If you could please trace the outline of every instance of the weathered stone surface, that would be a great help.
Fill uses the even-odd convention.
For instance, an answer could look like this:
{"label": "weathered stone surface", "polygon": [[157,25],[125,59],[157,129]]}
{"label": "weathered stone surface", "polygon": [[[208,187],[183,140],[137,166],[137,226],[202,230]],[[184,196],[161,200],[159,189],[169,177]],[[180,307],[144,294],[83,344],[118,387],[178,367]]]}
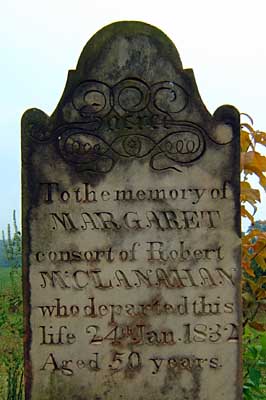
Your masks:
{"label": "weathered stone surface", "polygon": [[70,71],[63,96],[51,118],[38,109],[27,110],[22,120],[23,180],[24,284],[26,320],[26,398],[34,400],[134,400],[235,400],[241,398],[240,336],[241,332],[240,281],[239,172],[239,114],[232,106],[222,106],[211,116],[200,99],[192,70],[183,70],[179,55],[170,40],[156,28],[137,22],[121,22],[109,26],[98,32],[88,43],[82,52],[76,71]]}

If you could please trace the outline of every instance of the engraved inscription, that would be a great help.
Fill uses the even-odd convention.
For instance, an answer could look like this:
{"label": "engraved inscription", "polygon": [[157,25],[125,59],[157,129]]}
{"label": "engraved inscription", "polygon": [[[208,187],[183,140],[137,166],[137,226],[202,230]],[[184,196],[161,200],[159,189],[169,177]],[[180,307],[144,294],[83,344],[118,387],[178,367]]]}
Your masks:
{"label": "engraved inscription", "polygon": [[178,54],[167,37],[155,28],[141,23],[125,22],[103,28],[84,49],[76,69],[70,71],[63,95],[51,117],[36,109],[28,110],[22,119],[24,259],[26,400],[52,400],[61,398],[71,400],[184,400],[240,400],[241,396],[236,385],[240,375],[241,312],[240,307],[239,196],[238,161],[239,151],[238,112],[230,106],[222,106],[211,117],[201,100],[191,70],[183,70]]}

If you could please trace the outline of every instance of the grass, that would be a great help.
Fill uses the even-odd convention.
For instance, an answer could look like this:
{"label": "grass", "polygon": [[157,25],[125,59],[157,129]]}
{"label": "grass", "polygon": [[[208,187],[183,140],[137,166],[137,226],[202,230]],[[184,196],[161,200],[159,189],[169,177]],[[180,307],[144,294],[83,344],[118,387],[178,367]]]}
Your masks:
{"label": "grass", "polygon": [[0,400],[23,400],[23,326],[22,303],[21,272],[21,268],[6,268],[0,267]]}
{"label": "grass", "polygon": [[11,284],[11,279],[12,269],[9,267],[0,267],[0,295],[4,293],[7,289],[11,287],[12,283]]}

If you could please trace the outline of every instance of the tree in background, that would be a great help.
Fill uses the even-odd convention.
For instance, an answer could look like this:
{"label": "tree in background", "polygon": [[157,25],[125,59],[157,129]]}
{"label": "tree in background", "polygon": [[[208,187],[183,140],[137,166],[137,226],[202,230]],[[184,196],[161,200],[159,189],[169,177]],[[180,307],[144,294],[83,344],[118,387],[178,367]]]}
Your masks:
{"label": "tree in background", "polygon": [[[255,221],[254,219],[257,209],[257,204],[261,202],[260,190],[253,188],[249,180],[250,176],[256,176],[262,189],[266,190],[266,157],[261,154],[257,149],[259,144],[266,147],[266,133],[254,130],[252,120],[249,116],[250,123],[242,123],[241,129],[241,216],[249,218],[251,225],[247,232],[242,234],[242,261],[243,273],[242,286],[243,308],[243,323],[244,327],[243,344],[244,351],[243,355],[244,361],[244,400],[250,400],[265,399],[266,395],[266,282],[266,221]],[[252,213],[247,209],[252,209]]]}
{"label": "tree in background", "polygon": [[16,214],[14,209],[13,214],[13,225],[14,231],[13,236],[11,232],[11,228],[10,224],[8,224],[7,229],[7,236],[6,238],[5,233],[6,232],[2,231],[2,235],[4,250],[5,255],[7,259],[13,267],[21,267],[21,234],[17,227]]}
{"label": "tree in background", "polygon": [[[266,188],[266,157],[261,154],[257,151],[257,145],[260,144],[266,147],[266,133],[254,130],[251,124],[243,123],[241,133],[241,170],[242,174],[241,187],[241,216],[248,217],[251,222],[251,226],[247,233],[243,233],[242,240],[243,293],[244,305],[244,311],[246,315],[245,323],[253,325],[255,316],[254,311],[254,305],[256,310],[259,311],[260,305],[266,304],[266,272],[266,244],[266,232],[263,228],[264,222],[254,222],[254,216],[257,210],[257,203],[261,202],[260,194],[260,190],[253,188],[249,181],[249,176],[258,176],[259,183],[264,191]],[[261,326],[256,328],[266,331],[266,321]],[[247,206],[252,208],[253,212],[248,211]]]}

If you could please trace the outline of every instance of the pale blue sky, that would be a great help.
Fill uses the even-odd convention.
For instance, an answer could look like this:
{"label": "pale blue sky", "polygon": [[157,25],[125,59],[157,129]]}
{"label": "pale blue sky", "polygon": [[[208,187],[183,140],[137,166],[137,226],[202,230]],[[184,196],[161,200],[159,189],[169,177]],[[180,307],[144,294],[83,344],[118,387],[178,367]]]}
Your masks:
{"label": "pale blue sky", "polygon": [[[227,0],[219,1],[209,0],[165,1],[133,0],[103,0],[96,2],[89,0],[8,0],[1,4],[0,38],[1,42],[1,107],[0,130],[1,139],[0,176],[1,180],[0,193],[0,229],[4,228],[11,221],[13,209],[20,210],[20,117],[27,108],[36,107],[51,115],[63,92],[68,69],[74,69],[82,48],[93,34],[105,25],[118,20],[140,20],[158,26],[172,39],[178,49],[185,68],[193,68],[202,98],[211,113],[222,104],[233,104],[242,112],[249,113],[253,118],[257,129],[266,130],[266,59],[265,24],[266,4],[265,0],[256,0],[252,2],[244,0]],[[257,218],[266,218],[266,213],[261,205]]]}

